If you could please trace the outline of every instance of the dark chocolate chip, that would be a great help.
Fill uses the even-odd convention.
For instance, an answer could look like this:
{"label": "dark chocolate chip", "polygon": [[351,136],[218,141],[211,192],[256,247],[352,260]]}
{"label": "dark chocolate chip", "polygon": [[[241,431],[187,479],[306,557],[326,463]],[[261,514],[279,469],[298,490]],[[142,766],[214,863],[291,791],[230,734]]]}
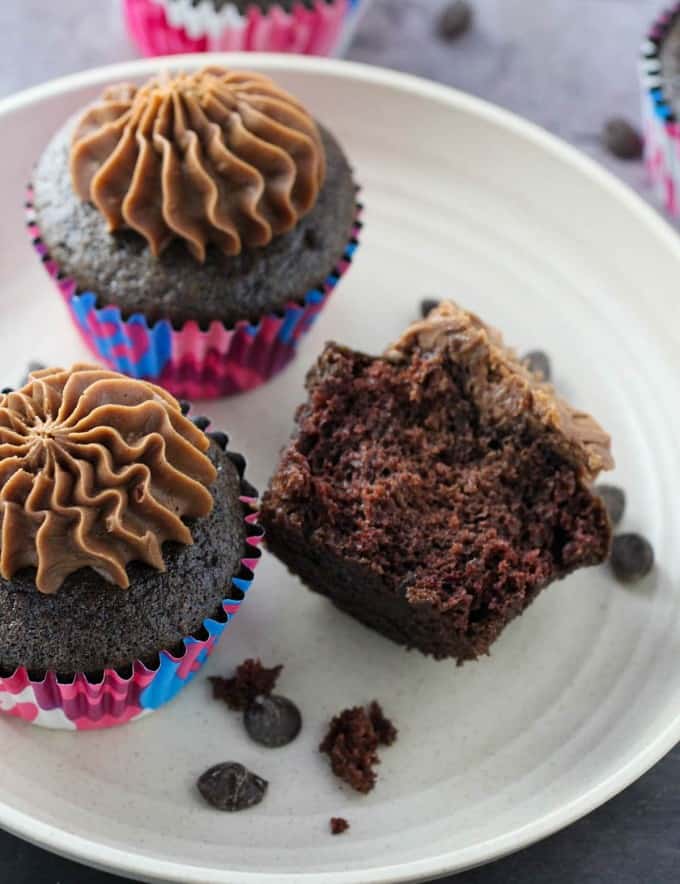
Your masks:
{"label": "dark chocolate chip", "polygon": [[247,733],[255,742],[270,748],[277,748],[288,744],[298,736],[302,725],[302,718],[299,710],[293,702],[279,695],[258,696],[249,704],[244,713],[244,723]]}
{"label": "dark chocolate chip", "polygon": [[184,400],[180,400],[179,403],[182,414],[186,416],[191,408],[191,404]]}
{"label": "dark chocolate chip", "polygon": [[544,351],[538,350],[528,352],[524,357],[524,360],[531,371],[540,375],[544,381],[549,381],[551,377],[551,366],[549,357]]}
{"label": "dark chocolate chip", "polygon": [[204,416],[198,416],[193,418],[192,417],[192,421],[197,428],[204,431],[209,427],[211,422],[210,419]]}
{"label": "dark chocolate chip", "polygon": [[218,431],[207,432],[207,436],[219,446],[223,450],[225,450],[228,444],[228,436],[224,432]]}
{"label": "dark chocolate chip", "polygon": [[213,766],[203,773],[197,782],[198,789],[203,798],[216,809],[233,812],[250,808],[260,803],[266,794],[268,782],[250,771],[240,763],[232,762],[224,762]]}
{"label": "dark chocolate chip", "polygon": [[616,536],[613,541],[610,563],[615,576],[619,581],[627,583],[634,582],[643,578],[651,571],[654,563],[654,553],[651,544],[643,537],[636,533],[623,533]]}
{"label": "dark chocolate chip", "polygon": [[330,817],[330,830],[332,835],[338,835],[343,833],[350,828],[350,824],[346,819],[338,817]]}
{"label": "dark chocolate chip", "polygon": [[624,490],[617,486],[605,484],[600,484],[595,487],[595,491],[602,499],[604,503],[611,521],[612,525],[617,526],[621,521],[624,513],[626,500]]}
{"label": "dark chocolate chip", "polygon": [[5,387],[1,389],[0,390],[0,394],[9,394],[9,393],[13,392],[13,388],[11,387]]}
{"label": "dark chocolate chip", "polygon": [[623,118],[617,117],[609,120],[605,123],[602,135],[602,141],[605,148],[613,155],[621,159],[628,160],[640,159],[643,154],[643,140],[638,130]]}
{"label": "dark chocolate chip", "polygon": [[424,318],[434,309],[439,305],[440,301],[436,299],[430,298],[426,298],[420,301],[420,312],[422,317]]}
{"label": "dark chocolate chip", "polygon": [[439,18],[437,28],[437,32],[440,37],[445,40],[453,40],[463,35],[469,28],[472,22],[473,12],[471,5],[465,0],[455,0],[445,6]]}

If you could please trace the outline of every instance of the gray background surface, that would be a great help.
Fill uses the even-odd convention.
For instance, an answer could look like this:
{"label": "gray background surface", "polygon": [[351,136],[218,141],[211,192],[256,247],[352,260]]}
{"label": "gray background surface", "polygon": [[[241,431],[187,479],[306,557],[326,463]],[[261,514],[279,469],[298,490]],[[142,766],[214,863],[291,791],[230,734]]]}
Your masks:
{"label": "gray background surface", "polygon": [[[599,144],[599,132],[607,117],[620,114],[636,122],[640,112],[635,60],[642,35],[664,0],[473,0],[476,14],[474,27],[456,43],[443,43],[435,35],[435,22],[443,0],[374,0],[347,55],[352,59],[392,67],[446,83],[502,105],[546,127],[606,165],[652,202],[641,163],[626,163],[607,156]],[[626,884],[680,883],[680,746],[643,778],[593,814],[534,847],[492,865],[456,876],[455,884]],[[0,97],[65,73],[137,57],[124,32],[117,0],[0,0]],[[52,856],[0,832],[0,881],[15,884],[113,884],[119,880]]]}

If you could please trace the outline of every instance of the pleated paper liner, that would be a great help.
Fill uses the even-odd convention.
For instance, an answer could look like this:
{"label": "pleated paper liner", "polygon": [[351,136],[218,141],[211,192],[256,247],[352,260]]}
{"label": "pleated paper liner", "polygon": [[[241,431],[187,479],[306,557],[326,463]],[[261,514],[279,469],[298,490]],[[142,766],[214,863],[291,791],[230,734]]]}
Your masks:
{"label": "pleated paper liner", "polygon": [[253,3],[243,13],[232,3],[227,3],[218,11],[210,0],[146,0],[124,0],[123,9],[128,30],[134,42],[145,56],[217,51],[249,51],[293,53],[326,56],[334,54],[346,41],[347,33],[353,26],[360,4],[368,0],[314,0],[308,4],[298,0],[287,7],[275,4],[264,13]]}
{"label": "pleated paper liner", "polygon": [[357,204],[356,220],[342,257],[320,286],[309,291],[299,300],[288,302],[280,312],[265,315],[254,324],[242,319],[232,329],[215,320],[205,330],[194,321],[187,322],[178,330],[165,318],[150,324],[141,312],[124,317],[115,305],[100,306],[96,292],[79,291],[75,280],[63,274],[43,242],[33,207],[33,193],[29,186],[26,205],[27,229],[35,249],[58,289],[80,334],[91,351],[108,366],[132,377],[150,380],[166,389],[178,398],[209,399],[247,391],[260,386],[284,368],[295,356],[299,339],[309,330],[339,281],[349,267],[358,245],[361,206]]}
{"label": "pleated paper liner", "polygon": [[641,47],[640,72],[640,82],[642,94],[642,110],[645,144],[645,162],[652,183],[664,207],[669,214],[676,217],[680,216],[680,125],[666,91],[660,56],[661,47],[671,28],[680,14],[680,2],[676,2],[654,21]]}
{"label": "pleated paper liner", "polygon": [[239,569],[233,577],[220,607],[214,616],[205,619],[200,628],[172,648],[158,652],[153,661],[136,660],[128,665],[94,673],[78,672],[65,675],[53,671],[33,672],[22,666],[12,671],[0,672],[0,711],[36,725],[55,729],[90,730],[117,726],[143,717],[175,697],[196,675],[242,604],[253,581],[255,568],[261,556],[260,545],[264,533],[258,522],[257,493],[244,477],[245,461],[241,455],[227,450],[227,455],[239,471],[246,538]]}

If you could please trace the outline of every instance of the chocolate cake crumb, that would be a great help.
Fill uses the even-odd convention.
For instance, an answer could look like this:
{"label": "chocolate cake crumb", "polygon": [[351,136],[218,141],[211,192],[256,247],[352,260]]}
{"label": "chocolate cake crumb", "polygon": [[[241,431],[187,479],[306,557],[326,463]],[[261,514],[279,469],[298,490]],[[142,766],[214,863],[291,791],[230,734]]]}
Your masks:
{"label": "chocolate cake crumb", "polygon": [[330,822],[330,830],[332,835],[338,835],[343,833],[349,829],[350,825],[348,821],[344,818],[338,817],[331,817]]}
{"label": "chocolate cake crumb", "polygon": [[377,750],[379,744],[389,745],[396,739],[397,731],[389,720],[385,718],[378,703],[373,701],[367,710],[361,706],[352,707],[344,710],[331,720],[328,732],[319,747],[319,751],[328,755],[333,773],[358,792],[365,794],[373,790],[377,775],[373,769],[379,762]]}
{"label": "chocolate cake crumb", "polygon": [[248,658],[237,667],[233,678],[213,677],[208,678],[212,685],[214,699],[224,701],[231,710],[244,710],[258,696],[269,696],[272,692],[284,665],[278,665],[270,668],[264,667],[259,659]]}
{"label": "chocolate cake crumb", "polygon": [[397,740],[398,731],[390,719],[385,717],[381,705],[376,701],[372,701],[369,707],[369,716],[380,745],[390,746]]}

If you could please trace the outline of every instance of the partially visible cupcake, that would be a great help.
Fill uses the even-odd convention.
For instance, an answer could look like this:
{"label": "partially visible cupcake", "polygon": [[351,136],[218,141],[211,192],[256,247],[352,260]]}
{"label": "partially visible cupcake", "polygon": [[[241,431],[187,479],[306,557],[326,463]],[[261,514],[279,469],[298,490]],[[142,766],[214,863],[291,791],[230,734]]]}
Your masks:
{"label": "partially visible cupcake", "polygon": [[348,43],[357,21],[360,10],[369,0],[124,0],[124,13],[130,35],[142,53],[147,56],[213,51],[261,51],[308,54],[322,56],[337,54]]}
{"label": "partially visible cupcake", "polygon": [[243,457],[227,451],[224,433],[205,434],[206,419],[192,423],[178,402],[159,387],[93,366],[75,365],[70,370],[44,369],[31,374],[24,388],[0,395],[0,710],[37,724],[68,729],[89,729],[125,723],[165,703],[193,678],[238,607],[253,578],[261,532],[255,521],[255,492],[243,478]]}
{"label": "partially visible cupcake", "polygon": [[680,216],[680,125],[678,121],[680,109],[680,1],[661,12],[648,31],[641,48],[640,73],[645,141],[645,161],[652,181],[666,210],[673,216]]}
{"label": "partially visible cupcake", "polygon": [[292,358],[299,338],[310,326],[352,258],[358,230],[356,188],[348,161],[334,136],[312,118],[300,102],[263,75],[209,67],[194,73],[155,77],[140,88],[127,84],[107,88],[99,101],[66,123],[46,148],[37,165],[28,202],[29,231],[47,269],[55,279],[77,325],[91,349],[111,367],[136,377],[154,380],[174,394],[192,399],[219,396],[250,389],[268,379]]}

